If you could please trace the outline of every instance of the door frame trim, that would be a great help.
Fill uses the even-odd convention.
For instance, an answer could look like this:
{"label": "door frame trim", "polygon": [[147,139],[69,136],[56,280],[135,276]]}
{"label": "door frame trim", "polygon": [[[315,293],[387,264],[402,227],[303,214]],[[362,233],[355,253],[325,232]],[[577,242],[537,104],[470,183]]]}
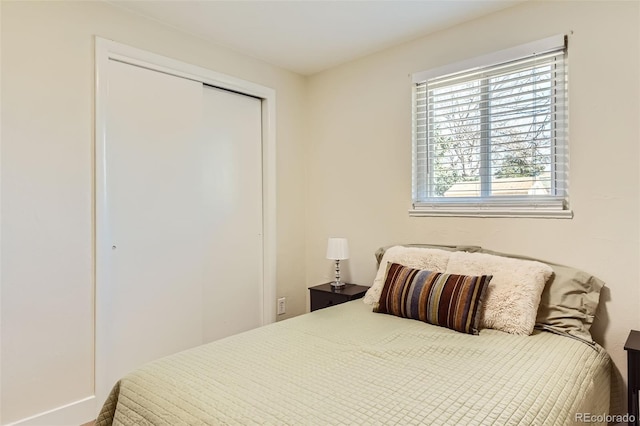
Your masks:
{"label": "door frame trim", "polygon": [[262,109],[262,165],[263,211],[262,300],[262,326],[276,321],[275,305],[276,301],[276,93],[274,89],[198,66],[96,36],[95,41],[95,135],[93,160],[94,178],[92,191],[93,197],[93,253],[94,351],[94,389],[97,404],[102,404],[108,395],[102,395],[105,384],[102,370],[103,354],[108,348],[102,347],[97,327],[100,320],[100,304],[106,301],[101,284],[108,281],[107,270],[100,270],[100,263],[106,264],[106,249],[101,249],[100,244],[109,234],[104,216],[106,209],[106,163],[105,159],[106,137],[107,77],[109,60],[114,60],[177,76],[261,99]]}

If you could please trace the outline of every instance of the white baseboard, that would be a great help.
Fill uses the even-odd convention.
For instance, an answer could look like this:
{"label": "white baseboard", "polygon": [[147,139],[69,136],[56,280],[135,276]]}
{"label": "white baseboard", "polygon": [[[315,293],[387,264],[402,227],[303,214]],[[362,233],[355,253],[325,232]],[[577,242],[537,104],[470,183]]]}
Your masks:
{"label": "white baseboard", "polygon": [[7,426],[78,426],[93,420],[96,416],[96,401],[95,396],[91,396],[84,399],[32,416],[6,425]]}

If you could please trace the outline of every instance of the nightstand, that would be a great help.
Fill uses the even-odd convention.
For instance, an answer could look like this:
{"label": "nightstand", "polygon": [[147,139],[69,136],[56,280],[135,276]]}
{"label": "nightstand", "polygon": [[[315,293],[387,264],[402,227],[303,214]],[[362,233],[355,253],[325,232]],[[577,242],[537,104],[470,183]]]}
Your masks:
{"label": "nightstand", "polygon": [[353,284],[347,284],[343,287],[338,289],[333,288],[330,283],[328,283],[315,286],[310,288],[311,311],[313,311],[357,299],[362,298],[370,287]]}
{"label": "nightstand", "polygon": [[628,387],[628,408],[629,418],[633,417],[634,421],[628,423],[631,425],[638,425],[638,416],[639,412],[638,408],[638,391],[640,388],[640,331],[631,330],[624,347],[627,352],[628,368],[627,376],[628,375],[627,385]]}

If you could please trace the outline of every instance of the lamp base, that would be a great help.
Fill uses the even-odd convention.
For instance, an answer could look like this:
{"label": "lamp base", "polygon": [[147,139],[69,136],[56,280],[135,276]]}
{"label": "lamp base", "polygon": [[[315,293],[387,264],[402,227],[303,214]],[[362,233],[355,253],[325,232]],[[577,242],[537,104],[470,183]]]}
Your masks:
{"label": "lamp base", "polygon": [[335,289],[340,289],[344,287],[346,283],[345,282],[337,281],[333,281],[335,282],[331,282],[331,286]]}

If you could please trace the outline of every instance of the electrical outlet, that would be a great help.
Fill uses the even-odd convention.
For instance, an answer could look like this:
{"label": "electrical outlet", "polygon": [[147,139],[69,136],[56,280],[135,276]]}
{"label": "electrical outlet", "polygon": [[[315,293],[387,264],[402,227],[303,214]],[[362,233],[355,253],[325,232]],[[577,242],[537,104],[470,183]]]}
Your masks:
{"label": "electrical outlet", "polygon": [[286,310],[286,298],[284,297],[277,299],[277,314],[280,315],[285,314]]}

